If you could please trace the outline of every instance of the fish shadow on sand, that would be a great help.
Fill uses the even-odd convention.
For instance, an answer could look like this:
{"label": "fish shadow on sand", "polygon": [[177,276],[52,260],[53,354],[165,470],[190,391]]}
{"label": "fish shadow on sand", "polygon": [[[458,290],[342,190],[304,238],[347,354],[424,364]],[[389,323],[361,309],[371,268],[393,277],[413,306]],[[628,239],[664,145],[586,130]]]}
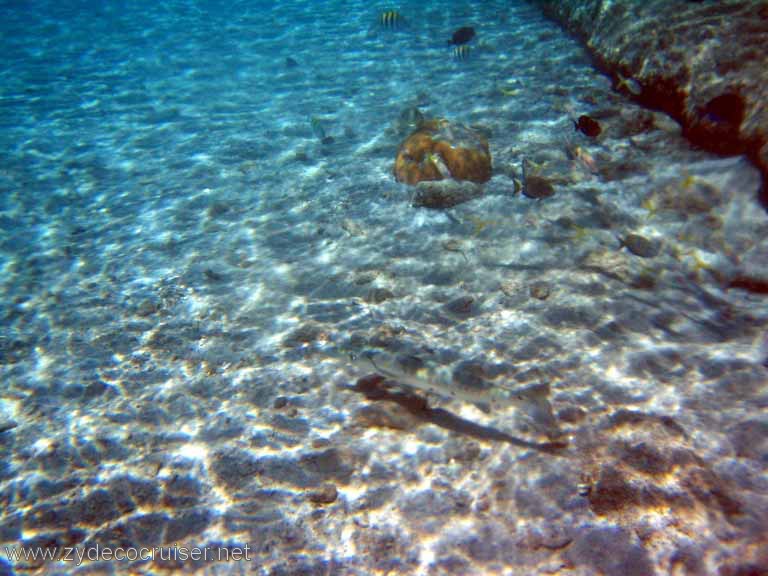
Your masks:
{"label": "fish shadow on sand", "polygon": [[395,392],[386,388],[386,378],[377,374],[372,374],[358,380],[350,389],[364,395],[368,400],[393,402],[404,408],[411,414],[420,420],[460,434],[472,437],[480,440],[505,442],[519,447],[531,449],[550,454],[555,454],[565,449],[568,444],[564,441],[557,441],[541,443],[532,442],[513,436],[495,428],[481,425],[457,416],[449,411],[439,408],[430,408],[427,399],[417,394],[406,391]]}

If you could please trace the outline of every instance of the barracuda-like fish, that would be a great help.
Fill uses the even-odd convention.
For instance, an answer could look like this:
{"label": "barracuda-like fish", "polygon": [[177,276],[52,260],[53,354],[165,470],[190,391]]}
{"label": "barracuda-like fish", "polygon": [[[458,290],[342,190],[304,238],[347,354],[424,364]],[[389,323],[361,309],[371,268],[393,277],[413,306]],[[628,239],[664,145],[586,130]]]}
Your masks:
{"label": "barracuda-like fish", "polygon": [[366,374],[377,373],[400,386],[416,391],[471,403],[484,412],[499,411],[511,406],[518,408],[531,420],[535,427],[551,438],[559,438],[562,434],[548,399],[550,391],[549,384],[539,384],[517,388],[511,388],[480,378],[456,379],[451,367],[432,362],[415,355],[397,355],[381,350],[366,349],[358,352],[338,352],[335,356],[352,364]]}

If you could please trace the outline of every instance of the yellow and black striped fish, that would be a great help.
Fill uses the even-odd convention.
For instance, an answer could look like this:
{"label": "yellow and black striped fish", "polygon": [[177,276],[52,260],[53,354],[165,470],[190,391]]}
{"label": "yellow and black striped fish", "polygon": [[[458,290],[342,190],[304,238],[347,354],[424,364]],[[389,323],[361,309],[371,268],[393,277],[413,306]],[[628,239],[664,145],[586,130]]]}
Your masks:
{"label": "yellow and black striped fish", "polygon": [[462,61],[469,58],[470,52],[470,47],[467,45],[458,45],[453,50],[453,55],[454,59]]}
{"label": "yellow and black striped fish", "polygon": [[379,22],[382,27],[390,29],[397,29],[403,27],[405,24],[405,19],[398,11],[394,10],[389,10],[381,13],[379,17]]}

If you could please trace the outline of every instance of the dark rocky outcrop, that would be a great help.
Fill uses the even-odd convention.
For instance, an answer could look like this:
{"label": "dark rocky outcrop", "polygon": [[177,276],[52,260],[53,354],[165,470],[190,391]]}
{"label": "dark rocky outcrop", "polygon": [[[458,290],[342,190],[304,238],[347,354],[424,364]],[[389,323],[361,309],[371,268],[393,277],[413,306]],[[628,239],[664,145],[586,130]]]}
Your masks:
{"label": "dark rocky outcrop", "polygon": [[732,0],[717,2],[693,2],[662,0],[532,0],[585,44],[599,68],[611,76],[615,87],[645,106],[666,112],[680,123],[687,138],[695,145],[718,154],[747,154],[764,176],[760,200],[768,208],[768,51],[768,5],[762,0]]}

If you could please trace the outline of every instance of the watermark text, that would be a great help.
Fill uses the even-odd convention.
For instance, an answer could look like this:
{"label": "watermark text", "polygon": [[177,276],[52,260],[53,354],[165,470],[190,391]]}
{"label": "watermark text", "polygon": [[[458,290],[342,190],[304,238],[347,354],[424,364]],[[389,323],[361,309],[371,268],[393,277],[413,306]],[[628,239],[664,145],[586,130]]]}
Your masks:
{"label": "watermark text", "polygon": [[38,564],[55,561],[69,562],[79,566],[86,562],[101,562],[106,561],[151,562],[157,560],[164,562],[190,561],[199,562],[212,562],[251,561],[252,548],[247,544],[241,546],[171,547],[104,547],[96,545],[87,548],[77,547],[28,547],[4,546],[5,557],[14,564]]}

